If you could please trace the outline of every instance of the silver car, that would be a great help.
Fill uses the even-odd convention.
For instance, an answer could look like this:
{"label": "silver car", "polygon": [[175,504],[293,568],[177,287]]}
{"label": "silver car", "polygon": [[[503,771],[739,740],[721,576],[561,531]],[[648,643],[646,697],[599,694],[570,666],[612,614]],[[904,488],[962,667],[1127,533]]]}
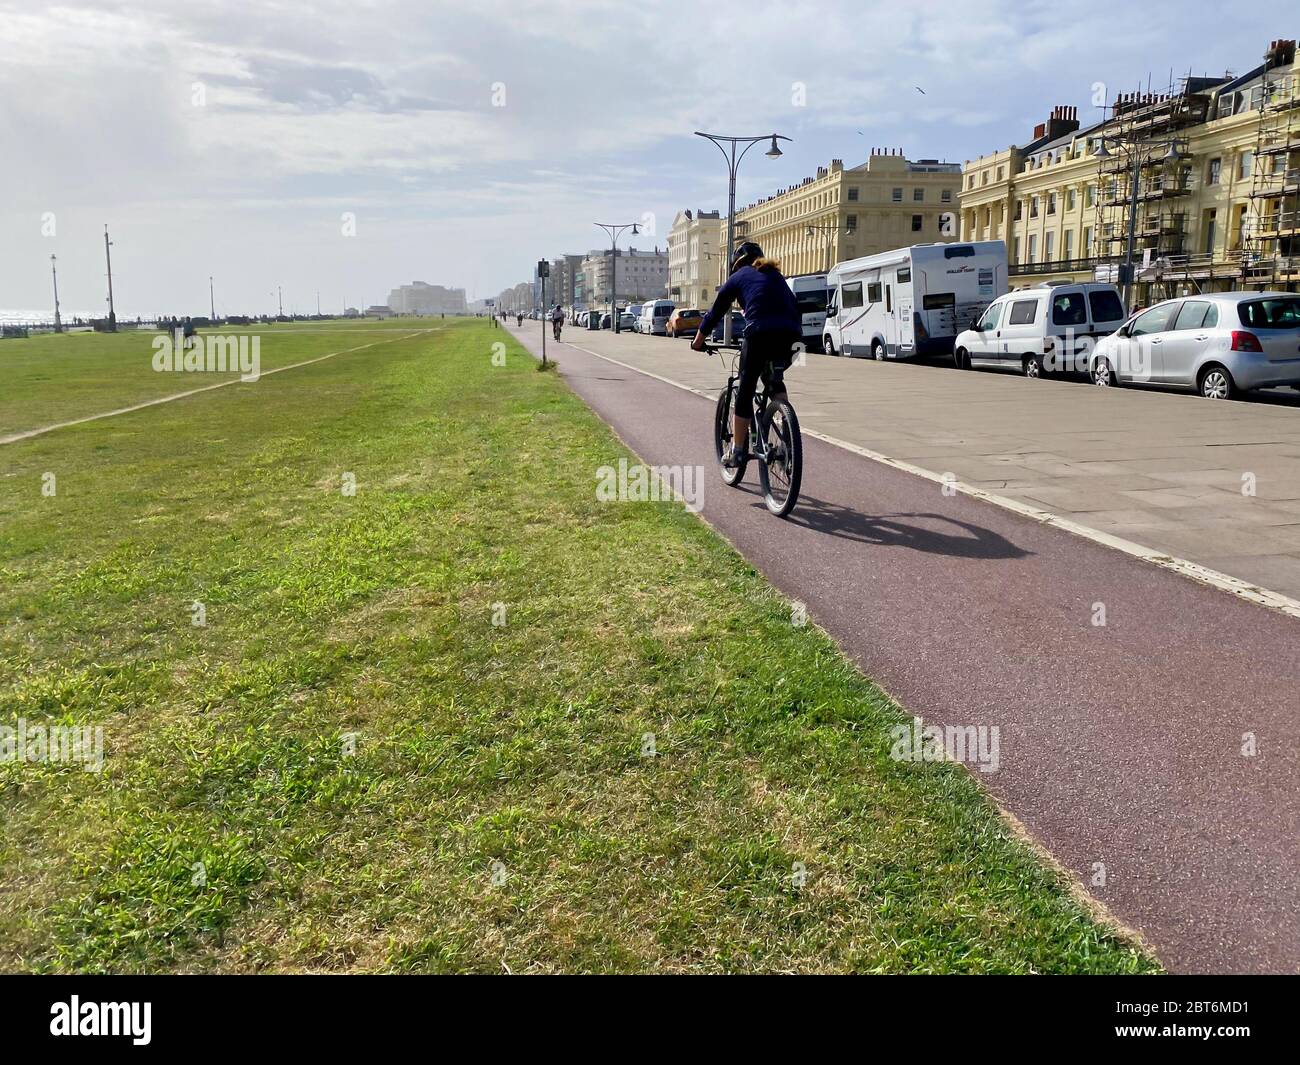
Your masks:
{"label": "silver car", "polygon": [[1132,316],[1116,332],[1098,342],[1088,361],[1093,382],[1102,386],[1134,383],[1194,389],[1207,398],[1228,399],[1243,391],[1282,386],[1300,387],[1300,293],[1239,291],[1197,295],[1164,301]]}

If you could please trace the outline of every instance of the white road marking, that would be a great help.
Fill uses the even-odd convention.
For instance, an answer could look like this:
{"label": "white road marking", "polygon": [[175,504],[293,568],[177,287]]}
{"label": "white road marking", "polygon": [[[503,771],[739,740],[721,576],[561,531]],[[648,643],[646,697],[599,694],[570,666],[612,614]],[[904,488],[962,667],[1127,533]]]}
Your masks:
{"label": "white road marking", "polygon": [[[0,438],[0,445],[22,441],[60,429],[137,411],[220,388],[243,383],[238,376],[228,380],[143,402],[133,405],[50,425]],[[425,329],[388,339],[333,352],[301,362],[264,371],[259,374],[259,379],[277,373],[310,365],[336,356],[436,331],[432,329]]]}
{"label": "white road marking", "polygon": [[[804,434],[885,465],[948,486],[953,490],[1013,512],[1147,562],[1208,586],[1300,620],[1300,601],[1199,564],[1084,525],[1010,498],[948,478],[943,474],[804,427]],[[718,392],[709,393],[576,345],[569,345],[602,360],[636,372],[715,402]]]}

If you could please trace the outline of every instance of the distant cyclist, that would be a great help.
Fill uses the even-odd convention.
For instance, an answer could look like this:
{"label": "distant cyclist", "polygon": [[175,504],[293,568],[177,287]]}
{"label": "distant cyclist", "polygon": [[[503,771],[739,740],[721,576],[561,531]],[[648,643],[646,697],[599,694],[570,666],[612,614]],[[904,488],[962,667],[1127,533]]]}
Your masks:
{"label": "distant cyclist", "polygon": [[564,314],[561,305],[557,303],[551,312],[550,317],[553,328],[554,339],[558,342],[561,338],[561,331],[564,319]]}
{"label": "distant cyclist", "polygon": [[740,373],[733,413],[733,435],[723,461],[725,467],[736,468],[747,462],[750,420],[757,383],[762,378],[770,398],[785,398],[783,374],[792,361],[794,345],[802,339],[802,319],[793,294],[776,261],[764,258],[761,246],[747,240],[737,248],[731,266],[731,275],[720,289],[713,305],[702,321],[692,345],[694,350],[702,351],[714,325],[728,313],[733,302],[739,302],[746,319],[740,354]]}

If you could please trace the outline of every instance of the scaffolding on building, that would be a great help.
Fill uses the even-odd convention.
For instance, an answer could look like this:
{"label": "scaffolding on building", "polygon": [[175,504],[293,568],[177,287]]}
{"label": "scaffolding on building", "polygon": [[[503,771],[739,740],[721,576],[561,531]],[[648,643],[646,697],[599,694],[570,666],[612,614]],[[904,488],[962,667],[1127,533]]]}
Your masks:
{"label": "scaffolding on building", "polygon": [[1131,212],[1134,232],[1134,281],[1147,286],[1145,303],[1172,294],[1176,280],[1186,280],[1189,259],[1186,199],[1194,192],[1194,167],[1187,148],[1187,134],[1193,126],[1206,121],[1211,101],[1210,89],[1215,79],[1186,77],[1179,90],[1162,93],[1140,92],[1120,94],[1112,106],[1104,134],[1107,143],[1116,149],[1099,162],[1095,231],[1100,260],[1119,266],[1127,256]]}
{"label": "scaffolding on building", "polygon": [[1259,116],[1257,139],[1252,166],[1251,208],[1244,228],[1246,254],[1242,270],[1244,283],[1269,287],[1292,284],[1300,277],[1300,75],[1295,68],[1296,41],[1273,41],[1265,58],[1265,71],[1251,101]]}

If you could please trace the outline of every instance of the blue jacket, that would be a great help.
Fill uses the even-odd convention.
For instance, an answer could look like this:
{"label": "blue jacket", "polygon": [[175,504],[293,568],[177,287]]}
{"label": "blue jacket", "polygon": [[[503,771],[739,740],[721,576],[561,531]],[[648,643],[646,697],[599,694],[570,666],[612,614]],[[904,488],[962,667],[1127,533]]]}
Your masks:
{"label": "blue jacket", "polygon": [[802,335],[802,319],[795,298],[782,274],[774,268],[760,269],[745,265],[731,275],[720,289],[712,307],[701,323],[700,330],[706,337],[735,301],[739,303],[745,315],[745,332],[746,336],[761,332],[785,332]]}

